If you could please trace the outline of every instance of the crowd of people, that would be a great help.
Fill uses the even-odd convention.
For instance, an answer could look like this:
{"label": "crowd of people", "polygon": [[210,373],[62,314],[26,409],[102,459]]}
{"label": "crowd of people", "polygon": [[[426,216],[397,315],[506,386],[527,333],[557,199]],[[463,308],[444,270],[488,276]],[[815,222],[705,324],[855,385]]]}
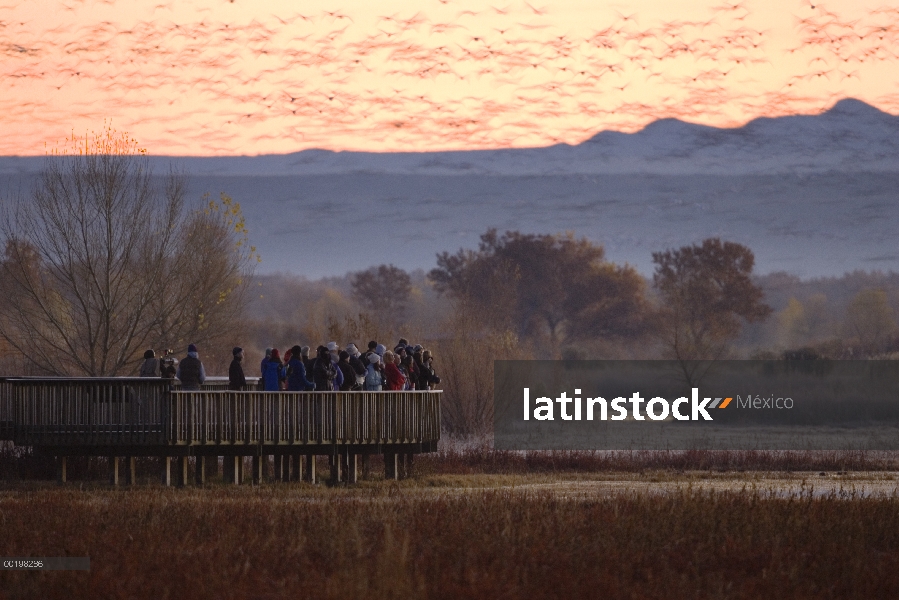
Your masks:
{"label": "crowd of people", "polygon": [[[370,341],[364,354],[351,342],[342,350],[335,341],[317,347],[314,356],[310,356],[310,347],[296,345],[286,351],[283,357],[277,348],[267,348],[260,365],[261,384],[265,391],[393,391],[434,389],[440,380],[435,371],[432,352],[418,344],[412,345],[402,337],[392,351],[376,341]],[[172,352],[168,349],[162,359],[156,358],[154,350],[146,351],[140,373],[141,377],[178,378],[183,390],[199,390],[207,376],[195,345],[190,344],[186,357],[179,362],[171,356]],[[249,389],[243,367],[244,352],[242,348],[236,347],[232,350],[233,358],[229,368],[229,389],[238,391]]]}

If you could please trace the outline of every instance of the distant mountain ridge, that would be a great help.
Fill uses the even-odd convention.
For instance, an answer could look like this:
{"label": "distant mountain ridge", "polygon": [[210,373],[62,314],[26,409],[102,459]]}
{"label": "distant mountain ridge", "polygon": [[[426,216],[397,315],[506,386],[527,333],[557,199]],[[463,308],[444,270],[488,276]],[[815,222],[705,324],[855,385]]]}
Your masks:
{"label": "distant mountain ridge", "polygon": [[[740,128],[715,128],[672,119],[661,119],[632,134],[604,130],[579,145],[562,144],[539,148],[433,152],[383,153],[307,150],[291,154],[208,158],[192,157],[151,157],[159,173],[171,164],[193,175],[228,176],[332,175],[351,173],[373,173],[403,175],[501,175],[505,176],[629,174],[690,175],[808,174],[834,172],[899,172],[899,118],[856,99],[844,99],[822,114],[755,119]],[[32,173],[40,168],[43,157],[0,157],[0,174]]]}

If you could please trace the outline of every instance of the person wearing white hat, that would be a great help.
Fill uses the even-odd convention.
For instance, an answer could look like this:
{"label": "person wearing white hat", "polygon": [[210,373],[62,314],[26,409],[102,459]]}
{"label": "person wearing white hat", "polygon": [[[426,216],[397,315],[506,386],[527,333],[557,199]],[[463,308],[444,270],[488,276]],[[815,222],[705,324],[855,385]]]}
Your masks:
{"label": "person wearing white hat", "polygon": [[339,353],[340,349],[337,343],[333,341],[327,343],[327,349],[330,355],[332,363],[336,366],[339,362]]}
{"label": "person wearing white hat", "polygon": [[356,383],[359,387],[358,389],[364,388],[364,379],[366,372],[366,365],[361,358],[361,354],[354,343],[349,343],[346,348],[346,350],[349,355],[349,363],[355,374]]}
{"label": "person wearing white hat", "polygon": [[374,353],[369,356],[369,363],[364,380],[364,387],[365,391],[381,391],[385,381],[382,373],[380,356]]}

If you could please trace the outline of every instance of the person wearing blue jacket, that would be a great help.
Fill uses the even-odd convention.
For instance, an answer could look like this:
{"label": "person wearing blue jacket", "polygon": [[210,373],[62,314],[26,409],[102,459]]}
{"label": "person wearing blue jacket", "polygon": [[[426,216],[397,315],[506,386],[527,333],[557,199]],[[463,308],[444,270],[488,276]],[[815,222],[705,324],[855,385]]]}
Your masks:
{"label": "person wearing blue jacket", "polygon": [[306,368],[302,359],[301,347],[297,345],[291,349],[291,358],[287,365],[287,391],[310,391],[315,390],[315,384],[307,378]]}
{"label": "person wearing blue jacket", "polygon": [[262,364],[262,375],[265,391],[280,391],[282,382],[286,379],[286,368],[281,361],[279,351],[273,348],[270,359]]}
{"label": "person wearing blue jacket", "polygon": [[264,357],[261,362],[261,373],[265,373],[266,364],[270,359],[273,348],[266,348]]}

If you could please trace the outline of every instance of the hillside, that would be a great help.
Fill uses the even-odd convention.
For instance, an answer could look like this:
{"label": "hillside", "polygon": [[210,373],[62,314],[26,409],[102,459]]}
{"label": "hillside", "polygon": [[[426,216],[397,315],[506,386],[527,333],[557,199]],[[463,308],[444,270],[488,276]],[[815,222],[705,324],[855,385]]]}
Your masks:
{"label": "hillside", "polygon": [[[162,173],[172,166],[192,175],[189,194],[197,199],[205,192],[226,191],[243,205],[252,241],[261,250],[263,272],[287,271],[316,279],[387,262],[408,269],[434,267],[436,252],[474,246],[487,227],[538,232],[570,231],[605,245],[610,259],[634,264],[644,273],[652,272],[651,252],[716,236],[746,244],[756,252],[758,272],[786,271],[799,276],[832,276],[858,269],[899,270],[899,119],[856,100],[843,100],[821,115],[757,119],[737,129],[719,129],[670,120],[654,122],[638,133],[602,132],[579,145],[513,150],[373,154],[311,150],[280,156],[212,158],[153,157],[155,172]],[[43,158],[0,157],[0,196],[15,197],[28,188]]]}

